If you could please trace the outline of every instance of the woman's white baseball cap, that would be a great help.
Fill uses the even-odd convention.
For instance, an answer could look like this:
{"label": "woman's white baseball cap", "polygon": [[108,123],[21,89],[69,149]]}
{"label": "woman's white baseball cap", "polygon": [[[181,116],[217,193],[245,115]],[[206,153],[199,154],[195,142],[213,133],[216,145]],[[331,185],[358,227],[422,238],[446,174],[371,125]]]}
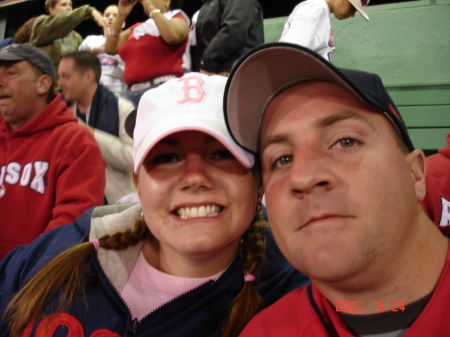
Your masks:
{"label": "woman's white baseball cap", "polygon": [[187,73],[183,77],[170,80],[156,88],[147,91],[141,98],[137,111],[135,110],[128,116],[125,122],[126,131],[134,140],[134,172],[137,174],[145,158],[153,146],[168,135],[182,131],[200,131],[212,136],[225,146],[237,159],[244,167],[249,168],[253,167],[255,160],[254,155],[240,147],[232,138],[227,129],[225,122],[223,110],[223,96],[227,78],[219,75],[210,76],[198,73]]}

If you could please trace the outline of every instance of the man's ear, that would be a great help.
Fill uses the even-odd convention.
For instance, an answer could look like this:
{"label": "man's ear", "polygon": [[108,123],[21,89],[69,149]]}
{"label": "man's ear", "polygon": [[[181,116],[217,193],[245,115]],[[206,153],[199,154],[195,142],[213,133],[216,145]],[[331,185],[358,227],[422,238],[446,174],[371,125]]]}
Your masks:
{"label": "man's ear", "polygon": [[53,82],[49,75],[42,75],[38,77],[37,82],[37,92],[39,96],[44,95],[46,95],[49,90],[53,84]]}
{"label": "man's ear", "polygon": [[426,163],[425,156],[422,150],[416,149],[407,155],[407,162],[411,172],[411,176],[414,182],[415,189],[416,193],[416,197],[418,201],[422,201],[424,199],[426,191]]}
{"label": "man's ear", "polygon": [[93,70],[87,69],[89,70],[86,70],[83,76],[85,77],[88,82],[88,83],[95,82],[95,78]]}

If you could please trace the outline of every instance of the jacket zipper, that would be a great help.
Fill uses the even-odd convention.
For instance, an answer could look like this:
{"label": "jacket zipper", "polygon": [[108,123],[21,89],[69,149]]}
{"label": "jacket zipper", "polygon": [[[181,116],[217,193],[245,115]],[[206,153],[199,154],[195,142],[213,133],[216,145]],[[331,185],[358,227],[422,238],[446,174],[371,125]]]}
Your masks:
{"label": "jacket zipper", "polygon": [[[136,332],[136,330],[138,323],[138,321],[135,317],[133,320],[132,318],[131,324],[128,325],[126,333],[126,336],[131,336],[129,337],[135,336]],[[127,308],[128,310],[128,307]]]}
{"label": "jacket zipper", "polygon": [[140,320],[136,318],[132,318],[131,310],[119,292],[113,284],[102,268],[97,255],[95,253],[95,258],[97,263],[97,267],[99,270],[125,307],[131,319],[131,324],[127,324],[126,337],[130,336],[131,337],[136,335],[136,330],[140,322],[144,320],[148,317],[153,313],[171,302],[191,292],[214,281],[211,280],[207,281],[204,283],[180,295],[161,305],[146,315]]}

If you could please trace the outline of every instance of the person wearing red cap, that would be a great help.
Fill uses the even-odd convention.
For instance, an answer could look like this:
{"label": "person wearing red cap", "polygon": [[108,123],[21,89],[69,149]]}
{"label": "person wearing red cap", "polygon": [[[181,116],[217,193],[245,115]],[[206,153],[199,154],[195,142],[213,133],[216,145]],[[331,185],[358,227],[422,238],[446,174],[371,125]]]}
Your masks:
{"label": "person wearing red cap", "polygon": [[421,201],[422,206],[431,219],[444,233],[448,234],[450,231],[450,132],[446,138],[448,145],[439,149],[438,153],[430,156],[426,160],[427,164],[426,183],[426,188],[427,192],[424,199]]}
{"label": "person wearing red cap", "polygon": [[267,214],[274,237],[282,253],[295,268],[310,277],[312,284],[295,290],[255,316],[242,332],[241,337],[258,336],[344,337],[365,336],[441,337],[450,331],[450,322],[447,317],[450,309],[450,258],[449,241],[429,218],[419,203],[425,196],[425,179],[426,163],[423,151],[414,148],[402,119],[379,76],[361,71],[337,68],[309,49],[292,44],[276,43],[256,49],[239,62],[230,75],[224,100],[227,124],[234,139],[244,148],[260,156]]}
{"label": "person wearing red cap", "polygon": [[334,45],[334,35],[330,18],[332,12],[337,20],[343,20],[354,16],[355,12],[359,11],[366,20],[370,19],[364,11],[364,7],[368,6],[369,0],[307,0],[299,3],[293,10],[285,24],[283,32],[279,42],[284,42],[297,44],[310,49],[318,53],[325,59],[331,62]]}

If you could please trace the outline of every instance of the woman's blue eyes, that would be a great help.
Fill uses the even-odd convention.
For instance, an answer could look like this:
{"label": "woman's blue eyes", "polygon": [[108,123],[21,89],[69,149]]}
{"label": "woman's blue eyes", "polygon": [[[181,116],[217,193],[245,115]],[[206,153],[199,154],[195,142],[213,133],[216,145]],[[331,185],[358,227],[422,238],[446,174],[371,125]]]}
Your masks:
{"label": "woman's blue eyes", "polygon": [[230,159],[234,158],[233,154],[229,151],[224,149],[223,150],[219,150],[214,152],[213,154],[213,158],[218,159]]}
{"label": "woman's blue eyes", "polygon": [[[179,157],[174,153],[166,153],[159,155],[152,159],[151,162],[155,164],[166,164],[173,163],[179,160]],[[210,155],[210,159],[219,160],[224,160],[233,159],[235,158],[231,152],[227,150],[223,149],[225,150],[219,150],[215,151]]]}
{"label": "woman's blue eyes", "polygon": [[153,163],[164,164],[171,163],[175,161],[177,159],[175,154],[169,153],[165,154],[164,154],[156,156],[152,161]]}

